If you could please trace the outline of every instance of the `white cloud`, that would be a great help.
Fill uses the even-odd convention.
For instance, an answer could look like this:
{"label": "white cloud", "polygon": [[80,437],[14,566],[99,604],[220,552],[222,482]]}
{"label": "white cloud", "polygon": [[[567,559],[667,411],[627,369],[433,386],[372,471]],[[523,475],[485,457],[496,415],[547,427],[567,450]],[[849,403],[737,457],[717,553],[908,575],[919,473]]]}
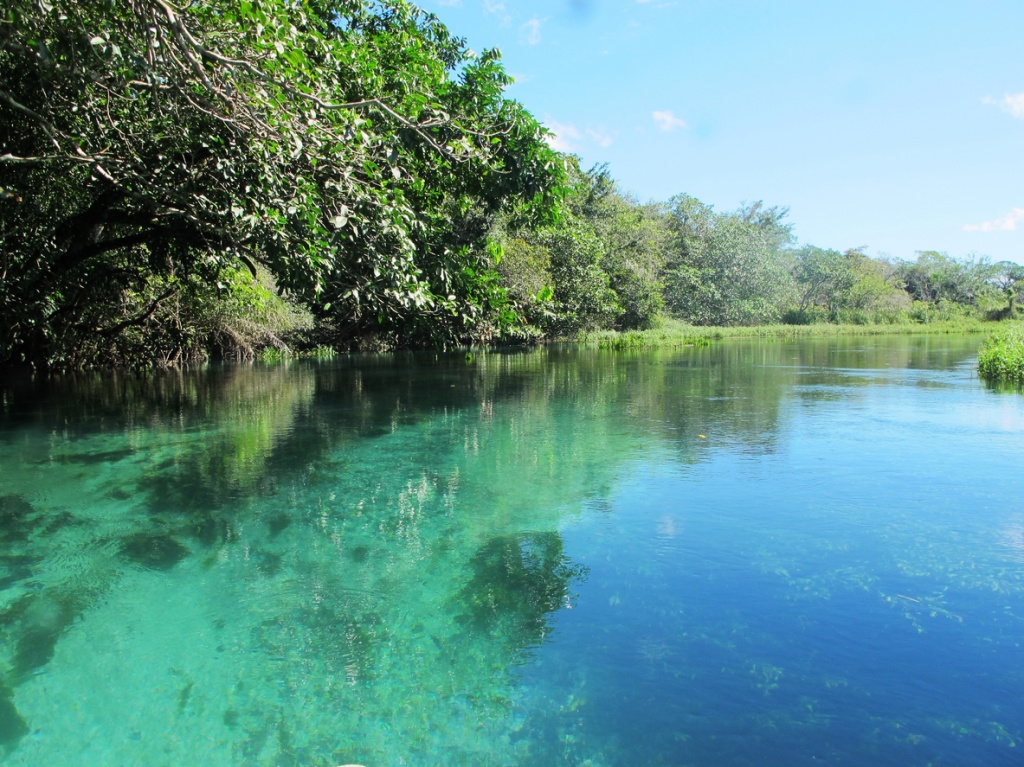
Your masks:
{"label": "white cloud", "polygon": [[486,11],[500,17],[502,26],[508,26],[511,22],[511,16],[508,14],[505,3],[501,0],[484,0],[484,6]]}
{"label": "white cloud", "polygon": [[676,117],[672,111],[664,110],[666,111],[656,111],[652,112],[652,117],[661,131],[669,132],[679,128],[687,128],[687,123],[683,119]]}
{"label": "white cloud", "polygon": [[613,141],[613,137],[605,132],[587,128],[587,134],[591,139],[595,143],[602,148],[606,148],[612,145]]}
{"label": "white cloud", "polygon": [[997,99],[990,97],[983,98],[982,102],[986,104],[998,106],[1002,111],[1006,112],[1019,119],[1024,119],[1024,92],[1015,94],[1004,94],[1003,99]]}
{"label": "white cloud", "polygon": [[550,119],[545,119],[544,124],[553,135],[546,136],[546,141],[550,147],[558,151],[568,153],[578,153],[585,146],[596,146],[604,149],[614,144],[614,135],[606,131],[603,127],[598,129],[588,127],[583,130],[572,124],[566,124]]}
{"label": "white cloud", "polygon": [[1016,231],[1019,223],[1024,222],[1024,208],[1013,208],[1009,213],[996,219],[978,224],[968,224],[963,227],[963,231],[978,231],[983,232],[1006,231]]}
{"label": "white cloud", "polygon": [[576,151],[576,146],[573,142],[580,140],[582,136],[581,132],[574,126],[570,124],[563,124],[553,120],[545,120],[545,126],[550,130],[552,135],[546,136],[546,140],[549,146],[557,151],[569,153]]}
{"label": "white cloud", "polygon": [[542,22],[535,17],[524,23],[521,27],[521,35],[525,43],[532,46],[537,45],[541,42],[541,35],[540,28]]}

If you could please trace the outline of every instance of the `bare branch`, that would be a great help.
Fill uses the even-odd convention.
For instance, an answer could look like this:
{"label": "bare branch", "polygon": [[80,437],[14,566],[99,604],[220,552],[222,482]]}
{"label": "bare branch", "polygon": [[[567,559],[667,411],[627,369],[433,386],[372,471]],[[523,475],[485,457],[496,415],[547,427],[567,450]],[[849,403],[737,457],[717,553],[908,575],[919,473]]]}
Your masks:
{"label": "bare branch", "polygon": [[0,162],[15,164],[37,164],[53,158],[41,157],[20,157],[8,153],[6,154],[0,155]]}
{"label": "bare branch", "polygon": [[47,162],[65,162],[69,160],[81,163],[91,163],[98,162],[99,158],[94,156],[80,155],[48,155],[28,157],[17,156],[7,153],[0,156],[0,162],[4,162],[12,164],[31,164]]}
{"label": "bare branch", "polygon": [[104,336],[112,336],[130,327],[139,325],[146,321],[155,312],[162,302],[177,292],[177,286],[171,286],[153,301],[145,311],[133,318],[121,322],[113,326],[99,330],[99,333]]}
{"label": "bare branch", "polygon": [[22,104],[16,100],[5,90],[0,89],[0,99],[13,108],[26,114],[36,121],[50,139],[55,138],[56,130],[52,123],[38,113]]}

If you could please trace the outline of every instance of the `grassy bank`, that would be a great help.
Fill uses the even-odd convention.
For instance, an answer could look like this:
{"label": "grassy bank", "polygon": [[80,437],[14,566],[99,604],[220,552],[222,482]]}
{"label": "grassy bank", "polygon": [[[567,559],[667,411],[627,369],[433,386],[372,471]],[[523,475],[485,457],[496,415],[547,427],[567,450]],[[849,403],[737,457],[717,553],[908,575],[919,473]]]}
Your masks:
{"label": "grassy bank", "polygon": [[979,372],[984,378],[995,381],[1003,381],[1024,385],[1024,324],[1016,324],[997,331],[984,342],[979,352],[978,367]]}
{"label": "grassy bank", "polygon": [[956,320],[927,323],[881,324],[838,324],[772,325],[748,327],[704,327],[692,326],[673,320],[665,320],[656,328],[644,331],[597,331],[581,334],[578,340],[605,348],[625,349],[630,348],[669,348],[696,345],[705,345],[713,341],[728,338],[804,338],[863,335],[932,334],[955,334],[992,332],[1004,327],[1001,323],[962,318]]}

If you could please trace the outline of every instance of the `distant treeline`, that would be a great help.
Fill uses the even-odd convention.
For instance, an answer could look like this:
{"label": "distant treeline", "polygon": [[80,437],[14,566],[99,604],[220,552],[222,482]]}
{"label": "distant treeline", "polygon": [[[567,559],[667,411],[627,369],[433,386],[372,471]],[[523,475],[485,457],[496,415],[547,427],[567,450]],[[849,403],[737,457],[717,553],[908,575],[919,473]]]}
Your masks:
{"label": "distant treeline", "polygon": [[511,299],[533,327],[557,334],[604,328],[626,330],[650,328],[666,315],[693,325],[735,326],[820,323],[864,324],[923,323],[967,317],[995,320],[1018,316],[1017,300],[1024,287],[1024,266],[1011,262],[992,263],[986,259],[957,259],[937,251],[919,251],[914,260],[876,259],[865,254],[862,247],[840,251],[795,243],[785,209],[756,202],[722,214],[689,195],[678,195],[666,203],[641,204],[619,191],[604,166],[582,172],[570,157],[569,192],[563,199],[558,223],[539,229],[501,224],[492,229],[492,237],[504,247],[498,269]]}
{"label": "distant treeline", "polygon": [[510,82],[496,51],[473,52],[435,17],[402,0],[207,0],[178,8],[161,0],[12,0],[0,17],[0,366],[50,367],[170,364],[313,347],[364,349],[523,342],[601,328],[642,329],[669,315],[694,324],[927,321],[967,314],[1013,316],[1023,268],[922,252],[914,262],[877,261],[860,252],[795,246],[784,209],[756,203],[723,214],[684,194],[664,204],[642,204],[620,191],[604,166],[584,171],[575,159],[550,149],[542,125],[503,92]]}

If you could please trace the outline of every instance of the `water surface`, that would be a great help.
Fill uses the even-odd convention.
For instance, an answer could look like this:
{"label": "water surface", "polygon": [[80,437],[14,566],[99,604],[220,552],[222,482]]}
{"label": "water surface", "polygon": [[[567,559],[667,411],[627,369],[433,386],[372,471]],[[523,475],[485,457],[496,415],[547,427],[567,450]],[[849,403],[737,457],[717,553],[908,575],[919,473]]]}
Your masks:
{"label": "water surface", "polygon": [[4,390],[0,434],[0,764],[7,765],[453,765],[1016,765],[1024,752],[1024,516],[1019,479],[1024,460],[1024,397],[989,390],[973,373],[978,338],[934,337],[721,343],[709,349],[622,353],[556,348],[509,354],[354,357],[328,363],[228,367],[153,376],[84,375],[46,383],[14,382]]}

